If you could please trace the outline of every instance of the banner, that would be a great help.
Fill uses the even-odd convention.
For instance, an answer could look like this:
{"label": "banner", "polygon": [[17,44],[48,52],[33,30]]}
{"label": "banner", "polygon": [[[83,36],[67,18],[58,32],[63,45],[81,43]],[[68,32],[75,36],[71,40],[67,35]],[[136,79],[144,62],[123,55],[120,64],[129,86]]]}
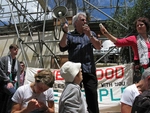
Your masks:
{"label": "banner", "polygon": [[[98,90],[97,88],[98,94],[98,98],[99,108],[101,113],[113,113],[120,112],[120,101],[121,95],[126,86],[131,85],[133,81],[133,73],[132,64],[127,64],[123,65],[120,65],[108,67],[101,67],[96,69],[96,71],[98,82]],[[59,99],[63,90],[63,89],[65,86],[64,79],[60,76],[60,72],[59,69],[51,69],[51,70],[55,75],[54,93],[55,103],[55,113],[58,113],[58,107]],[[38,72],[36,71],[43,69],[41,68],[37,68],[27,67],[25,81],[24,85],[29,83],[34,82],[34,74]],[[84,88],[82,88],[82,92],[84,93]]]}

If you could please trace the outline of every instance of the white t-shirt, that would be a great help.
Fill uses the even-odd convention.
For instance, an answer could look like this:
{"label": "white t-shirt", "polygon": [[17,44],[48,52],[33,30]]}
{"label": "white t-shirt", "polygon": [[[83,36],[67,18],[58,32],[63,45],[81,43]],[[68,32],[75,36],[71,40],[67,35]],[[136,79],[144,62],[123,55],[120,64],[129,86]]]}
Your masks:
{"label": "white t-shirt", "polygon": [[47,103],[47,101],[54,101],[53,89],[51,88],[50,88],[44,92],[40,94],[35,94],[32,90],[30,86],[30,84],[25,84],[27,85],[20,86],[15,93],[12,98],[12,100],[13,102],[18,103],[22,105],[22,108],[27,107],[29,100],[34,99],[36,99],[41,102],[45,103],[45,105],[49,105]]}
{"label": "white t-shirt", "polygon": [[136,86],[136,84],[133,84],[129,86],[125,88],[125,89],[121,97],[121,101],[120,99],[121,102],[126,104],[132,106],[135,98],[137,96],[140,94]]}

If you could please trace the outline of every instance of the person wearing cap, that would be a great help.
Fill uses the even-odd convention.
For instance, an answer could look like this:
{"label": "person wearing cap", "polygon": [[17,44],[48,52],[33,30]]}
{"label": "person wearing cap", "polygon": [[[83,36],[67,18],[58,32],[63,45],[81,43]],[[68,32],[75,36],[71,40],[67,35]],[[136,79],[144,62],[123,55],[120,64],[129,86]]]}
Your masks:
{"label": "person wearing cap", "polygon": [[75,31],[69,32],[67,23],[64,24],[62,28],[63,28],[64,33],[60,41],[59,46],[61,52],[68,51],[68,57],[69,61],[76,62],[80,62],[82,66],[81,65],[82,70],[82,74],[83,78],[81,85],[82,87],[82,82],[85,90],[86,100],[88,107],[88,111],[91,113],[99,113],[98,100],[98,94],[97,90],[98,82],[96,74],[96,69],[93,52],[93,49],[101,49],[101,44],[96,35],[95,32],[91,31],[90,27],[87,24],[87,17],[85,13],[83,12],[78,12],[77,14],[73,16],[72,21],[73,26]]}
{"label": "person wearing cap", "polygon": [[144,91],[148,89],[148,87],[149,89],[148,84],[150,84],[149,82],[150,74],[150,67],[146,69],[145,69],[143,73],[142,74],[141,80],[139,82],[126,87],[123,93],[122,94],[120,102],[121,102],[121,113],[131,113],[132,106],[134,101],[135,97],[142,93]]}
{"label": "person wearing cap", "polygon": [[11,113],[54,113],[54,98],[53,87],[52,89],[55,79],[54,74],[49,70],[51,69],[45,69],[38,71],[35,75],[34,74],[35,82],[21,86],[18,88],[12,98],[13,104],[12,108]]}
{"label": "person wearing cap", "polygon": [[18,53],[18,47],[19,49],[18,45],[14,44],[11,44],[9,47],[9,51],[10,53],[6,56],[2,56],[4,57],[0,58],[0,85],[6,95],[8,95],[7,105],[5,106],[7,106],[6,111],[10,112],[11,106],[11,102],[12,104],[11,99],[12,95],[15,93],[16,89],[15,85],[16,86],[20,84],[20,83],[15,81],[16,76],[17,77],[19,81],[20,75],[20,64],[16,57]]}
{"label": "person wearing cap", "polygon": [[80,84],[80,83],[82,80],[82,74],[81,63],[76,63],[69,61],[67,61],[67,62],[63,64],[60,70],[60,74],[63,79],[64,77],[65,83],[66,84],[64,89],[59,100],[59,113],[88,113],[87,108],[86,102],[84,96],[81,91]]}

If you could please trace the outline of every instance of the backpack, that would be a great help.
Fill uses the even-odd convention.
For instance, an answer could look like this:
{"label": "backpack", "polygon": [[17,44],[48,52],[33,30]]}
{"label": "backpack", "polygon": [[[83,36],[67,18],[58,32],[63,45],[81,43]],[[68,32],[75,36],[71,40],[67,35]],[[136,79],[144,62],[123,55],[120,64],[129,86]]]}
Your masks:
{"label": "backpack", "polygon": [[150,113],[150,90],[146,90],[148,91],[145,91],[141,94],[136,97],[132,106],[132,110],[131,113]]}

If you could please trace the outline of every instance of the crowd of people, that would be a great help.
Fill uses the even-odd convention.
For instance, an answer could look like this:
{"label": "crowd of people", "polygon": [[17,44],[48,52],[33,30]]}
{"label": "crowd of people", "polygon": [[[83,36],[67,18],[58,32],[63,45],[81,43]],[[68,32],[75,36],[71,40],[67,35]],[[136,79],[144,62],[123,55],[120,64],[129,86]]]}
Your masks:
{"label": "crowd of people", "polygon": [[[65,81],[65,87],[63,91],[59,100],[59,113],[98,113],[100,112],[98,104],[98,94],[97,92],[98,82],[96,74],[96,69],[93,52],[93,48],[97,49],[101,49],[101,41],[98,40],[96,33],[91,30],[87,23],[87,17],[85,12],[79,12],[72,18],[72,22],[74,29],[73,31],[69,32],[68,26],[67,22],[61,25],[64,33],[60,41],[59,46],[61,52],[68,51],[68,61],[64,63],[60,69],[60,74]],[[15,44],[11,44],[9,47],[10,54],[1,58],[0,59],[0,84],[3,89],[4,93],[8,95],[7,108],[7,113],[53,113],[55,112],[53,88],[53,85],[55,81],[55,77],[53,73],[48,69],[44,69],[39,71],[34,75],[35,81],[30,84],[24,85],[24,80],[26,75],[25,66],[24,62],[19,62],[16,57],[19,47]],[[149,63],[150,55],[150,37],[148,34],[150,28],[150,24],[148,19],[144,17],[139,17],[135,22],[135,26],[137,31],[137,35],[128,36],[128,37],[120,39],[110,34],[106,28],[102,24],[100,27],[100,32],[106,37],[112,41],[116,46],[120,47],[131,46],[133,50],[134,54],[134,63],[136,68],[140,69],[142,76],[139,82],[127,87],[124,91],[121,97],[121,113],[131,113],[132,105],[136,96],[140,95],[143,91],[148,90],[149,79],[147,79],[150,75],[150,61]],[[85,98],[81,91],[81,87],[84,87],[85,93]]]}

